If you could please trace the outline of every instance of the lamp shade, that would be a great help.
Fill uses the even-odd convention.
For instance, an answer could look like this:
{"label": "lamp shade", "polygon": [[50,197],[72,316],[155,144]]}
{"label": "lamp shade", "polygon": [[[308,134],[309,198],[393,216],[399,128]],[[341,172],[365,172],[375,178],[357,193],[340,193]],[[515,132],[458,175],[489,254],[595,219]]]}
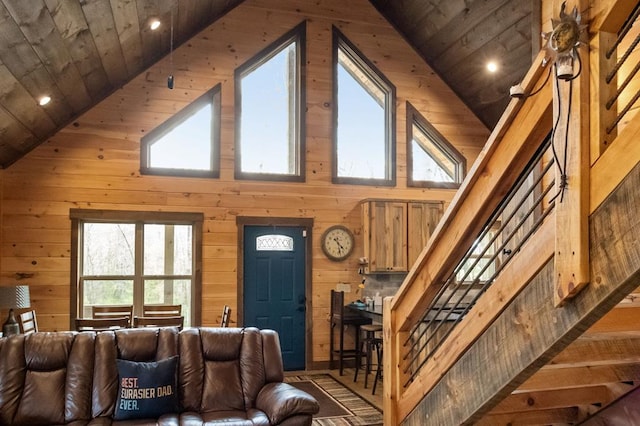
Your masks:
{"label": "lamp shade", "polygon": [[19,285],[17,286],[0,287],[0,308],[18,308],[18,309],[30,307],[30,297],[29,286],[25,285]]}

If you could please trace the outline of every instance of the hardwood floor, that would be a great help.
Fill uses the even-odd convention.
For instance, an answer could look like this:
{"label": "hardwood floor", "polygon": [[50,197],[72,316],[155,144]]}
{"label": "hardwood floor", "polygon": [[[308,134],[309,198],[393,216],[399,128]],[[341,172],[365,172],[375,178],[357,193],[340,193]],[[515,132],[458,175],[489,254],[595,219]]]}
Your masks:
{"label": "hardwood floor", "polygon": [[359,373],[357,382],[354,381],[355,368],[345,368],[342,376],[339,375],[339,371],[337,369],[331,370],[314,370],[302,372],[286,372],[285,375],[314,374],[320,374],[324,373],[329,374],[348,388],[382,411],[383,405],[383,388],[382,381],[379,382],[377,386],[375,395],[372,395],[372,388],[375,375],[375,371],[369,375],[368,384],[367,388],[364,387],[364,372],[362,369]]}
{"label": "hardwood floor", "polygon": [[354,368],[345,368],[341,377],[338,370],[326,370],[329,374],[344,385],[381,410],[383,406],[383,388],[382,381],[378,382],[375,395],[372,395],[373,382],[375,375],[375,371],[369,375],[368,386],[365,390],[364,383],[364,370],[359,371],[357,383],[353,381],[355,370]]}

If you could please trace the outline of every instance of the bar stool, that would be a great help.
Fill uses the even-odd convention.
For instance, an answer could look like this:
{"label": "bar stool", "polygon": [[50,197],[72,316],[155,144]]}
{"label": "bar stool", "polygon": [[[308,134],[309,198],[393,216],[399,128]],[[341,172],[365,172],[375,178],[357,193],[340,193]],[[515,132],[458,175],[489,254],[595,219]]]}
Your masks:
{"label": "bar stool", "polygon": [[[344,292],[340,291],[331,290],[331,309],[330,342],[330,369],[334,369],[334,355],[338,355],[339,369],[339,375],[343,374],[344,359],[355,359],[358,352],[360,333],[360,327],[367,324],[371,324],[372,319],[364,317],[357,313],[349,313],[345,312],[344,299]],[[344,337],[345,327],[355,326],[355,345],[354,349],[344,349]],[[338,334],[339,346],[337,350],[334,349],[334,333],[337,328]]]}
{"label": "bar stool", "polygon": [[[365,358],[365,382],[364,387],[367,388],[368,384],[368,377],[372,369],[372,360],[374,351],[375,349],[377,354],[377,340],[382,341],[382,339],[376,337],[376,333],[382,332],[382,324],[370,324],[366,325],[362,325],[359,329],[364,333],[364,337],[360,340],[360,345],[357,350],[356,357],[356,365],[354,377],[354,382],[357,382],[358,373],[361,367],[363,355]],[[380,363],[379,358],[378,359],[377,363]]]}
{"label": "bar stool", "polygon": [[383,364],[383,339],[379,338],[374,338],[373,344],[375,348],[377,357],[377,367],[372,390],[372,395],[374,395],[376,390],[376,386],[379,380],[382,380]]}

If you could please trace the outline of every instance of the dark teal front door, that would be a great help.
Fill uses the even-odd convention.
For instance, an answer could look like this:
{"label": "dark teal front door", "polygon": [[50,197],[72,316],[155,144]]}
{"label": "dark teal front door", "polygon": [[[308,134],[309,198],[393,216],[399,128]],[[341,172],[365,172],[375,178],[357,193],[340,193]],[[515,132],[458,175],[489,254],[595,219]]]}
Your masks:
{"label": "dark teal front door", "polygon": [[305,370],[305,287],[305,244],[302,227],[259,226],[244,226],[244,281],[243,320],[245,326],[254,326],[262,329],[267,328],[276,330],[279,334],[285,370]]}

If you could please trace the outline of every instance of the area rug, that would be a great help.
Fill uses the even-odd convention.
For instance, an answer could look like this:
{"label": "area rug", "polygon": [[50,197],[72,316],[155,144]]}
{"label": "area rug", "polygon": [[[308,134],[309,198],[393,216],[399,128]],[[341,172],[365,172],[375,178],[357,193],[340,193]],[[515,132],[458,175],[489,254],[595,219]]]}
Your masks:
{"label": "area rug", "polygon": [[308,375],[286,376],[285,381],[314,396],[320,404],[320,412],[313,417],[312,426],[350,426],[359,425],[378,426],[383,424],[383,416],[380,410],[327,374],[314,374]]}

